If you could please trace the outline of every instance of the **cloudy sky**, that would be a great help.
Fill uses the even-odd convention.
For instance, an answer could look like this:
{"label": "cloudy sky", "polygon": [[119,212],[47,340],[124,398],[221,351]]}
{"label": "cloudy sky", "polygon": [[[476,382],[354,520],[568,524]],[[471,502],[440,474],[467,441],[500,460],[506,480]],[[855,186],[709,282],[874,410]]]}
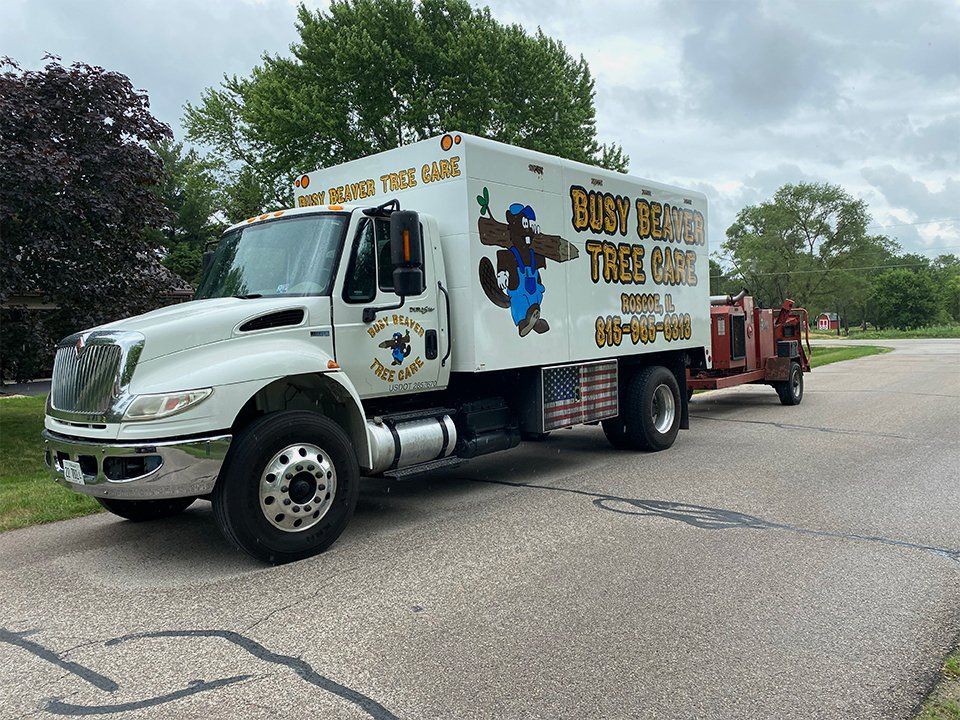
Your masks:
{"label": "cloudy sky", "polygon": [[[960,249],[960,0],[790,2],[774,0],[676,2],[641,0],[617,2],[489,0],[495,17],[534,30],[539,27],[588,59],[597,81],[598,124],[601,140],[621,142],[631,158],[632,174],[702,189],[711,198],[711,247],[716,248],[739,207],[768,198],[782,183],[817,179],[839,184],[870,204],[875,230],[898,238],[905,249],[931,255]],[[295,37],[293,0],[3,0],[0,10],[0,55],[10,55],[25,67],[39,67],[44,51],[122,71],[149,93],[155,113],[180,133],[182,106],[226,74],[247,74],[264,52],[284,54]]]}

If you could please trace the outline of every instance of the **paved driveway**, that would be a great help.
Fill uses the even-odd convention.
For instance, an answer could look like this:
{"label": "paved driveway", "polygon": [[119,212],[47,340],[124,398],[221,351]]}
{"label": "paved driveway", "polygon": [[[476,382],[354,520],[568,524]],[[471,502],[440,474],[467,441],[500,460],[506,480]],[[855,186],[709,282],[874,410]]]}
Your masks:
{"label": "paved driveway", "polygon": [[291,718],[906,718],[921,699],[960,628],[960,341],[893,342],[896,352],[828,366],[808,376],[807,397],[799,408],[782,408],[769,388],[744,388],[699,395],[692,404],[693,426],[669,452],[651,455],[612,452],[595,427],[556,433],[546,441],[407,483],[368,482],[354,523],[331,551],[318,558],[278,568],[262,567],[233,553],[220,538],[204,503],[171,522],[135,525],[104,515],[0,534],[0,705],[4,718],[33,713],[48,716]]}

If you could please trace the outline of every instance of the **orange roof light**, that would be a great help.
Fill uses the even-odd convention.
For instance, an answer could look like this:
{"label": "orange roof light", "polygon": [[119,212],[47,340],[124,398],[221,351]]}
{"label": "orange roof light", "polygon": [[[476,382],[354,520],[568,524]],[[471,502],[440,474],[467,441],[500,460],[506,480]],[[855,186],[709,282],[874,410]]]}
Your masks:
{"label": "orange roof light", "polygon": [[328,210],[337,211],[342,210],[344,206],[340,205],[328,205]]}

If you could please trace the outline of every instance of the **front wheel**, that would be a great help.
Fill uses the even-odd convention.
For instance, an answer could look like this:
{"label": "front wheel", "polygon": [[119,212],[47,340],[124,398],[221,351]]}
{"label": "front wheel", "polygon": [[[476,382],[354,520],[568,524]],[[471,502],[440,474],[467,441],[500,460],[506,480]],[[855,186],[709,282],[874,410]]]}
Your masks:
{"label": "front wheel", "polygon": [[127,500],[97,497],[97,501],[100,505],[113,514],[131,521],[138,522],[160,519],[178,514],[191,505],[197,499],[193,497],[150,500]]}
{"label": "front wheel", "polygon": [[803,397],[804,386],[803,373],[800,364],[796,362],[792,362],[790,368],[789,376],[787,381],[776,383],[775,388],[780,400],[783,405],[790,406],[799,405]]}
{"label": "front wheel", "polygon": [[212,500],[215,518],[225,537],[236,546],[257,559],[276,564],[302,559],[323,551],[340,536],[353,514],[359,493],[359,466],[348,436],[330,419],[312,412],[285,411],[268,415],[254,422],[236,439],[213,493]]}
{"label": "front wheel", "polygon": [[603,422],[603,429],[609,441],[615,448],[655,451],[663,450],[672,446],[679,430],[681,405],[679,386],[673,372],[662,366],[651,366],[643,369],[630,379],[622,399],[621,411],[618,417]]}

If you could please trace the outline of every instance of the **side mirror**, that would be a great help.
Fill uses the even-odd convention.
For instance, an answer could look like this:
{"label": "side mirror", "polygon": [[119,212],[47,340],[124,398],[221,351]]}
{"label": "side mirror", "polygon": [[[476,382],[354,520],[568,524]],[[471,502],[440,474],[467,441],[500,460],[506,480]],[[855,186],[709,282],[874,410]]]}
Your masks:
{"label": "side mirror", "polygon": [[393,277],[395,294],[402,296],[413,296],[421,294],[425,288],[425,279],[423,261],[423,244],[418,213],[411,211],[396,211],[391,214],[390,225],[391,258],[394,266]]}

